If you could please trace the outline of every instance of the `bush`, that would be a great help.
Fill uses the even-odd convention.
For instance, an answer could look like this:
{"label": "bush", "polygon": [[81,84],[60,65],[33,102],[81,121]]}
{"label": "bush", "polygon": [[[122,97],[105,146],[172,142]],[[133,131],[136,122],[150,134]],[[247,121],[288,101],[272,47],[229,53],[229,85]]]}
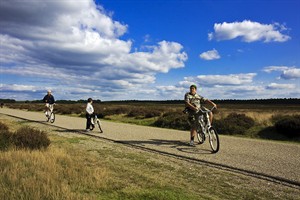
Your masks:
{"label": "bush", "polygon": [[295,115],[293,116],[287,116],[279,120],[275,123],[275,127],[278,133],[282,134],[288,137],[299,137],[300,135],[300,115]]}
{"label": "bush", "polygon": [[0,150],[4,150],[9,149],[7,148],[11,145],[11,141],[10,139],[12,134],[8,131],[8,128],[7,130],[1,129],[0,130]]}
{"label": "bush", "polygon": [[38,130],[34,129],[30,127],[24,126],[26,127],[22,127],[12,134],[11,140],[14,145],[19,149],[19,148],[32,149],[30,150],[39,149],[43,149],[47,148],[50,144],[50,141],[45,132]]}
{"label": "bush", "polygon": [[5,124],[2,122],[0,122],[0,130],[7,130],[5,131],[9,130],[9,127]]}
{"label": "bush", "polygon": [[182,130],[188,130],[190,127],[187,121],[187,117],[181,113],[175,112],[167,112],[156,120],[153,124],[153,126],[164,128],[170,128]]}
{"label": "bush", "polygon": [[127,115],[127,117],[137,117],[135,118],[140,117],[144,117],[146,112],[146,110],[145,109],[135,108],[130,111],[129,112]]}
{"label": "bush", "polygon": [[277,115],[272,115],[271,120],[272,123],[274,124],[281,120],[286,118],[287,116],[286,115],[276,114]]}
{"label": "bush", "polygon": [[221,134],[227,134],[231,135],[236,134],[245,134],[245,133],[247,130],[255,125],[255,123],[253,119],[249,117],[244,114],[230,113],[226,118],[219,120],[215,120],[214,124],[215,126]]}
{"label": "bush", "polygon": [[156,117],[161,115],[161,111],[153,109],[149,109],[141,107],[134,107],[127,115],[127,117],[144,118],[149,118]]}

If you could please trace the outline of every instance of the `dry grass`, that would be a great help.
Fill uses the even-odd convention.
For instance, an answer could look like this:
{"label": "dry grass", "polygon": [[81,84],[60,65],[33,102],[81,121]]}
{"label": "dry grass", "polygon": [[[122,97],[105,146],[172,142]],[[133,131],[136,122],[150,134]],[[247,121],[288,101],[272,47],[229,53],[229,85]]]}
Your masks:
{"label": "dry grass", "polygon": [[53,148],[47,151],[22,151],[12,150],[0,153],[0,158],[1,184],[0,191],[0,199],[84,199],[86,191],[97,189],[94,187],[103,188],[105,187],[105,181],[109,175],[109,170],[107,170],[102,166],[85,167],[87,166],[85,165],[97,162],[91,158],[85,158],[85,156],[81,154],[74,155],[71,151],[67,151],[63,149]]}
{"label": "dry grass", "polygon": [[[68,199],[138,199],[153,199],[157,200],[187,199],[191,200],[196,199],[265,199],[299,199],[299,191],[276,184],[210,168],[171,158],[164,157],[146,152],[142,152],[113,143],[96,140],[75,134],[71,132],[58,133],[54,127],[49,133],[52,144],[46,151],[18,151],[13,149],[0,153],[0,199]],[[48,126],[33,123],[29,125],[37,126],[42,129],[49,129]],[[12,125],[21,123],[8,122]]]}

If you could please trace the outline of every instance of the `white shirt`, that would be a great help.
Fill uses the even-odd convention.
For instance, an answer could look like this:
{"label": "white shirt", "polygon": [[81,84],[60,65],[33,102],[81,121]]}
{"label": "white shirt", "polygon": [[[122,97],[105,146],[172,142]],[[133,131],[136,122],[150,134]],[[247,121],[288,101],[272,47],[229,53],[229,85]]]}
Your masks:
{"label": "white shirt", "polygon": [[91,103],[87,103],[86,110],[87,113],[91,115],[92,114],[94,113],[94,109]]}

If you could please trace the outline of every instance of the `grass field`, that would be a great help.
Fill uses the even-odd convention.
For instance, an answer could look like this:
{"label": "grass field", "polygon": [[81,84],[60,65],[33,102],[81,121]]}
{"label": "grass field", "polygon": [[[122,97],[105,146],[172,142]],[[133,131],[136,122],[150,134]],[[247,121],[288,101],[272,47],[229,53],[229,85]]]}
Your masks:
{"label": "grass field", "polygon": [[298,190],[281,185],[224,171],[179,160],[133,149],[114,143],[101,141],[71,132],[62,133],[56,128],[31,122],[17,121],[11,118],[0,116],[1,122],[5,123],[14,130],[27,125],[43,130],[47,130],[51,143],[50,147],[42,151],[11,150],[0,152],[0,199],[29,199],[33,200],[48,199],[65,199],[69,200],[78,199],[134,199],[139,200],[143,199],[164,200],[180,199],[194,200],[209,199],[214,200],[225,199],[291,199],[295,200],[300,199]]}

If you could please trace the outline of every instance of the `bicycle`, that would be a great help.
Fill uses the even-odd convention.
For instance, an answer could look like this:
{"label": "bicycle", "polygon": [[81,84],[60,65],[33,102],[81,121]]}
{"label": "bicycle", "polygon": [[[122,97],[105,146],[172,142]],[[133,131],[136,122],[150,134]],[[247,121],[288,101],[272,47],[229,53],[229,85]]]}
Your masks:
{"label": "bicycle", "polygon": [[214,107],[210,108],[212,109],[206,109],[204,110],[200,109],[199,112],[201,112],[201,113],[198,118],[197,132],[197,136],[199,143],[199,144],[203,144],[205,140],[207,137],[208,136],[210,146],[212,150],[212,153],[216,153],[218,152],[220,147],[220,143],[218,134],[216,130],[211,124],[210,120],[209,119],[209,113],[213,111],[216,108]]}
{"label": "bicycle", "polygon": [[95,114],[92,121],[92,125],[90,129],[91,130],[93,130],[95,126],[95,124],[97,124],[99,129],[100,129],[100,133],[104,133],[103,132],[100,119],[98,118],[97,114]]}
{"label": "bicycle", "polygon": [[54,123],[55,119],[55,114],[53,110],[54,110],[54,104],[49,104],[49,106],[47,106],[47,111],[45,113],[47,120],[47,122],[51,121],[49,122]]}
{"label": "bicycle", "polygon": [[[220,142],[218,134],[216,130],[211,124],[210,120],[209,119],[209,113],[213,111],[216,108],[214,107],[210,108],[212,109],[205,109],[205,110],[200,108],[200,109],[197,114],[198,114],[197,125],[196,132],[197,130],[197,138],[199,142],[199,144],[203,144],[206,138],[208,137],[209,139],[209,143],[212,150],[212,153],[217,153],[219,150],[220,146]],[[188,110],[186,109],[182,112],[187,113],[188,113]]]}

